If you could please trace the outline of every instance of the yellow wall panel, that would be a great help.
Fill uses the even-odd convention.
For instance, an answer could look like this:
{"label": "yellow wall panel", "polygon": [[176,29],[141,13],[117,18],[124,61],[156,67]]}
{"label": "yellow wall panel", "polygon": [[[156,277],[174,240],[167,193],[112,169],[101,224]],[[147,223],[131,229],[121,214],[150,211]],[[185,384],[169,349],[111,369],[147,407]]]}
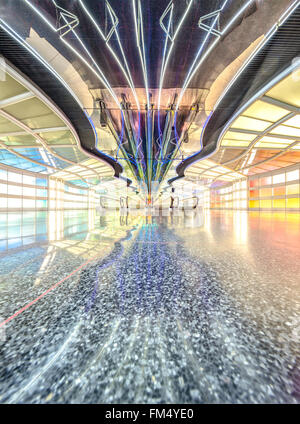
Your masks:
{"label": "yellow wall panel", "polygon": [[286,201],[286,207],[289,208],[296,209],[300,208],[300,199],[298,198],[288,198]]}
{"label": "yellow wall panel", "polygon": [[281,208],[279,209],[284,209],[285,207],[285,203],[286,203],[285,199],[273,199],[273,208],[277,209]]}
{"label": "yellow wall panel", "polygon": [[259,208],[259,201],[257,200],[253,201],[249,201],[249,208]]}
{"label": "yellow wall panel", "polygon": [[271,209],[272,207],[272,201],[271,199],[269,200],[260,200],[260,208],[264,208]]}

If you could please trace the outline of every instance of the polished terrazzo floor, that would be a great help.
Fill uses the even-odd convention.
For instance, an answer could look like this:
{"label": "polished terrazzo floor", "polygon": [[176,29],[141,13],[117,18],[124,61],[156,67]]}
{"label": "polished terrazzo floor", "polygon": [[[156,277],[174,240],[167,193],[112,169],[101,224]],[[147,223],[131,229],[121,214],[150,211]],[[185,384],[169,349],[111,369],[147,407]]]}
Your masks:
{"label": "polished terrazzo floor", "polygon": [[186,211],[165,216],[72,216],[48,217],[46,237],[33,243],[10,247],[8,240],[0,255],[0,322],[5,323],[0,329],[0,403],[184,403],[300,403],[300,220],[298,215],[278,214]]}

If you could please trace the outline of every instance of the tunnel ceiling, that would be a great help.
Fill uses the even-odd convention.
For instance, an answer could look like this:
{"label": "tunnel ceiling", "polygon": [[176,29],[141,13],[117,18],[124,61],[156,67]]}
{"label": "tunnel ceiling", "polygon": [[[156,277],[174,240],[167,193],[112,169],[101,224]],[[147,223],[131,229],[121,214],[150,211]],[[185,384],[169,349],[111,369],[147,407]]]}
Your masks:
{"label": "tunnel ceiling", "polygon": [[6,61],[0,64],[1,79],[0,84],[0,160],[3,164],[21,169],[45,173],[77,185],[95,187],[103,178],[112,179],[113,169],[106,163],[87,156],[81,147],[79,137],[72,125],[65,116],[50,99]]}
{"label": "tunnel ceiling", "polygon": [[[115,175],[119,177],[123,170],[150,194],[165,179],[171,168],[191,152],[201,149],[200,138],[202,127],[210,112],[205,102],[212,93],[211,87],[220,74],[264,34],[293,2],[289,1],[273,2],[234,0],[179,0],[175,1],[135,0],[98,0],[1,0],[0,5],[1,39],[15,48],[0,51],[25,73],[30,71],[30,76],[61,108],[71,120],[79,135],[81,144],[84,149],[109,162],[115,169]],[[105,137],[110,137],[105,155],[102,142]],[[218,89],[227,87],[223,82]],[[9,35],[10,39],[4,38],[3,34]]]}

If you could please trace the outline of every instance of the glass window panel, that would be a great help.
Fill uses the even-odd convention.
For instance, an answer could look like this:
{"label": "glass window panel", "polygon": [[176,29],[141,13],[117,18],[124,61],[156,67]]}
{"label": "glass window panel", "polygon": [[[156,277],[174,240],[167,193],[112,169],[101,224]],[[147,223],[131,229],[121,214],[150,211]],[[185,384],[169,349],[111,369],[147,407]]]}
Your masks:
{"label": "glass window panel", "polygon": [[50,200],[50,209],[55,209],[56,207],[56,201],[54,200]]}
{"label": "glass window panel", "polygon": [[300,193],[299,188],[299,184],[294,184],[290,185],[287,185],[286,188],[286,194],[289,195],[293,195],[298,194]]}
{"label": "glass window panel", "polygon": [[274,144],[275,148],[278,144],[292,144],[290,143],[294,141],[293,140],[277,137],[266,136],[261,139],[261,142],[264,142]]}
{"label": "glass window panel", "polygon": [[3,169],[0,169],[0,179],[3,180],[7,180],[7,171]]}
{"label": "glass window panel", "polygon": [[272,184],[272,178],[273,177],[270,176],[266,177],[260,178],[260,184],[261,186],[270,185]]}
{"label": "glass window panel", "polygon": [[43,233],[43,235],[37,235],[36,237],[36,241],[42,241],[47,240],[47,235]]}
{"label": "glass window panel", "polygon": [[29,236],[35,234],[35,225],[34,221],[22,225],[22,236]]}
{"label": "glass window panel", "polygon": [[36,224],[36,234],[46,234],[47,232],[47,223],[42,221],[40,223],[39,220]]}
{"label": "glass window panel", "polygon": [[48,195],[48,190],[46,189],[37,189],[36,193],[37,197],[47,197]]}
{"label": "glass window panel", "polygon": [[42,220],[46,220],[47,216],[46,212],[38,211],[36,213],[36,219],[40,221]]}
{"label": "glass window panel", "polygon": [[251,197],[259,197],[259,191],[257,190],[250,190],[249,195]]}
{"label": "glass window panel", "polygon": [[36,185],[46,187],[47,185],[47,179],[37,178],[36,179]]}
{"label": "glass window panel", "polygon": [[269,200],[260,200],[260,208],[262,208],[267,209],[265,208],[271,209],[272,207],[272,201],[271,199]]}
{"label": "glass window panel", "polygon": [[224,138],[222,139],[226,140],[245,141],[249,141],[249,142],[253,141],[256,137],[256,135],[254,134],[250,134],[241,132],[231,131],[230,130],[226,132]]}
{"label": "glass window panel", "polygon": [[259,180],[257,179],[252,179],[254,180],[250,180],[249,183],[250,187],[255,187],[259,185]]}
{"label": "glass window panel", "polygon": [[23,187],[23,196],[26,196],[35,197],[35,188]]}
{"label": "glass window panel", "polygon": [[35,212],[23,212],[22,217],[23,224],[24,223],[34,222],[35,220]]}
{"label": "glass window panel", "polygon": [[251,142],[246,141],[230,140],[223,140],[222,142],[222,146],[237,147],[248,147],[250,143]]}
{"label": "glass window panel", "polygon": [[273,195],[276,196],[281,196],[285,195],[285,186],[282,186],[278,187],[274,187],[273,190]]}
{"label": "glass window panel", "polygon": [[8,208],[17,208],[21,209],[22,207],[22,199],[12,198],[8,198]]}
{"label": "glass window panel", "polygon": [[278,208],[284,209],[285,207],[285,201],[286,203],[285,199],[273,199],[273,208],[279,209]]}
{"label": "glass window panel", "polygon": [[8,185],[8,194],[12,195],[16,195],[21,196],[22,194],[22,186],[18,186]]}
{"label": "glass window panel", "polygon": [[285,174],[277,174],[279,175],[274,175],[273,178],[273,184],[281,183],[285,182]]}
{"label": "glass window panel", "polygon": [[5,197],[0,197],[0,208],[2,209],[6,209],[7,207],[7,198]]}
{"label": "glass window panel", "polygon": [[259,148],[264,149],[262,148],[273,149],[282,149],[286,148],[289,144],[290,143],[267,143],[259,142],[256,147]]}
{"label": "glass window panel", "polygon": [[8,172],[8,181],[22,183],[22,174],[20,174],[12,172]]}
{"label": "glass window panel", "polygon": [[289,181],[299,180],[299,169],[292,171],[286,173],[286,180]]}
{"label": "glass window panel", "polygon": [[273,134],[285,135],[289,136],[300,137],[300,129],[295,128],[293,127],[289,127],[285,125],[280,125],[273,130],[269,132]]}
{"label": "glass window panel", "polygon": [[279,83],[269,91],[266,95],[286,103],[291,104],[297,107],[300,107],[300,84],[295,83],[295,79],[293,73]]}
{"label": "glass window panel", "polygon": [[286,199],[286,207],[289,208],[296,209],[300,208],[300,199],[298,198],[290,198]]}
{"label": "glass window panel", "polygon": [[36,184],[36,177],[28,175],[23,174],[23,184],[34,185]]}
{"label": "glass window panel", "polygon": [[8,225],[12,225],[21,224],[22,218],[22,213],[10,213],[6,216],[8,216]]}
{"label": "glass window panel", "polygon": [[300,115],[298,115],[286,121],[285,124],[286,125],[295,127],[300,128]]}
{"label": "glass window panel", "polygon": [[36,203],[36,207],[39,208],[46,208],[47,206],[47,200],[37,200]]}
{"label": "glass window panel", "polygon": [[0,193],[3,194],[7,194],[7,184],[0,183]]}
{"label": "glass window panel", "polygon": [[249,208],[259,208],[259,201],[257,200],[253,201],[249,201]]}
{"label": "glass window panel", "polygon": [[35,200],[27,199],[23,199],[23,208],[30,208],[34,209],[35,207]]}
{"label": "glass window panel", "polygon": [[262,188],[264,189],[260,189],[260,197],[272,197],[272,188]]}
{"label": "glass window panel", "polygon": [[245,115],[255,118],[268,120],[274,122],[278,121],[280,119],[285,116],[289,113],[289,111],[280,107],[258,100],[247,109],[244,113],[244,115]]}
{"label": "glass window panel", "polygon": [[271,125],[271,123],[262,120],[250,118],[244,116],[240,116],[240,117],[236,119],[232,125],[232,128],[247,130],[247,129],[257,131],[263,131]]}
{"label": "glass window panel", "polygon": [[6,228],[7,222],[7,213],[0,213],[0,227],[1,229],[4,225]]}

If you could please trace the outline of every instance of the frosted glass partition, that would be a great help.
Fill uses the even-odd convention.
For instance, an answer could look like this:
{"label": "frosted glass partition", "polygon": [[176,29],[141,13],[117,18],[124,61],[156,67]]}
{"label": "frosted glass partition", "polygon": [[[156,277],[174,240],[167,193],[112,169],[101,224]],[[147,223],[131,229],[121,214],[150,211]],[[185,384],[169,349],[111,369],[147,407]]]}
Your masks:
{"label": "frosted glass partition", "polygon": [[210,192],[210,208],[215,209],[230,209],[237,210],[237,209],[286,211],[300,211],[300,163],[289,167],[276,170],[251,176],[247,179],[237,181],[218,188],[212,188]]}
{"label": "frosted glass partition", "polygon": [[233,210],[247,209],[247,179],[242,179],[226,185],[226,186],[211,189],[210,194],[210,207],[213,209],[235,209]]}
{"label": "frosted glass partition", "polygon": [[0,163],[0,212],[38,211],[79,209],[89,209],[94,208],[100,204],[100,195],[93,190],[86,187],[80,187],[56,178],[50,177],[44,174],[36,173],[11,167]]}
{"label": "frosted glass partition", "polygon": [[249,194],[249,209],[254,210],[300,211],[300,164],[267,173],[255,175],[250,177],[248,182]]}
{"label": "frosted glass partition", "polygon": [[0,165],[0,211],[11,211],[11,212],[23,210],[47,210],[48,206],[48,176],[46,175],[14,168],[1,164]]}

